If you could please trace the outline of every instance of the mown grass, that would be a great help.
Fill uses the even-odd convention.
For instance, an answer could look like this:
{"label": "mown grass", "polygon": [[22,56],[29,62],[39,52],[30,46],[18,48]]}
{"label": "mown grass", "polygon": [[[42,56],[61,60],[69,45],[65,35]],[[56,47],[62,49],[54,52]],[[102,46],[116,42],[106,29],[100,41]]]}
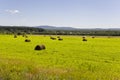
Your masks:
{"label": "mown grass", "polygon": [[[97,37],[95,38],[87,37],[88,42],[83,42],[81,36],[61,36],[63,39],[63,41],[53,40],[51,40],[49,36],[43,37],[45,36],[41,36],[29,35],[29,40],[30,38],[31,42],[24,42],[25,38],[21,36],[19,36],[16,38],[13,37],[13,35],[0,35],[0,80],[120,80],[120,38],[118,37],[114,37],[110,38],[106,37]],[[46,47],[46,50],[36,51],[34,49],[37,44],[44,44]],[[56,37],[58,36],[53,36]]]}

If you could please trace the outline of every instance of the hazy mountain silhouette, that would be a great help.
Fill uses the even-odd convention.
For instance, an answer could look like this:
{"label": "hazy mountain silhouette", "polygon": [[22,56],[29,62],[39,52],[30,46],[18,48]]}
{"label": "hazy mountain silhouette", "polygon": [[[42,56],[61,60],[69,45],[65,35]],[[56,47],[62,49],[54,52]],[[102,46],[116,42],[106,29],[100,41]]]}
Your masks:
{"label": "hazy mountain silhouette", "polygon": [[51,30],[76,30],[78,28],[66,27],[62,27],[50,26],[36,26],[37,28],[41,28]]}

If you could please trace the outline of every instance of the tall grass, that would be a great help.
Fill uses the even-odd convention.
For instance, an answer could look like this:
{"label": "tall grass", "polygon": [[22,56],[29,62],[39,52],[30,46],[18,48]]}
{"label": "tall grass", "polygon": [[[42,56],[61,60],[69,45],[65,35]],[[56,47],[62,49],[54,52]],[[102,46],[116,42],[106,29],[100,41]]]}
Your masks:
{"label": "tall grass", "polygon": [[[25,38],[21,36],[19,36],[16,38],[13,37],[13,35],[0,35],[0,80],[120,80],[120,38],[118,37],[114,38],[100,37],[93,38],[89,37],[87,37],[88,42],[83,42],[81,36],[62,36],[63,40],[64,41],[52,40],[51,40],[49,36],[43,37],[45,36],[39,36],[29,35],[29,40],[30,38],[31,42],[24,42]],[[39,51],[35,51],[34,48],[37,44],[43,44],[47,47],[45,48],[47,49]],[[56,37],[58,36],[53,36]]]}

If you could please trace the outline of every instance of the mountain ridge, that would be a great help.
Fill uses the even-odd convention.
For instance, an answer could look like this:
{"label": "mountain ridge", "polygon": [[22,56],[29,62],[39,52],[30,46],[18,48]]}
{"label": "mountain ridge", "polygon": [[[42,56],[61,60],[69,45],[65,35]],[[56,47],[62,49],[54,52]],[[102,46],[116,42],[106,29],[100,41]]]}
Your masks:
{"label": "mountain ridge", "polygon": [[79,28],[67,27],[63,27],[51,26],[46,25],[43,25],[39,26],[35,26],[33,27],[41,28],[49,30],[120,30],[120,28]]}
{"label": "mountain ridge", "polygon": [[36,26],[34,27],[41,28],[49,30],[77,30],[77,28],[69,27],[62,27],[50,26],[42,25],[44,26]]}

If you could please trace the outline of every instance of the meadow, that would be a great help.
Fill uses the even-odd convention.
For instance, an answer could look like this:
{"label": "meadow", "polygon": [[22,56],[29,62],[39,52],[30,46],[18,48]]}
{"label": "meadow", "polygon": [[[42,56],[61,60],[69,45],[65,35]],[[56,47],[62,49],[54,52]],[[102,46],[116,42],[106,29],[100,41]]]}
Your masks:
{"label": "meadow", "polygon": [[[25,42],[25,38],[21,36],[16,37],[15,39],[13,35],[0,35],[0,80],[120,80],[120,38],[118,37],[113,37],[107,38],[109,37],[99,37],[91,38],[90,36],[86,36],[88,41],[82,41],[82,36],[61,36],[63,39],[63,41],[55,40],[51,40],[49,36],[37,35],[28,35],[28,39],[32,40],[30,41],[32,42]],[[34,50],[35,46],[39,44],[44,44],[46,48],[47,49],[43,50],[38,51]],[[56,37],[58,36],[53,36]]]}

